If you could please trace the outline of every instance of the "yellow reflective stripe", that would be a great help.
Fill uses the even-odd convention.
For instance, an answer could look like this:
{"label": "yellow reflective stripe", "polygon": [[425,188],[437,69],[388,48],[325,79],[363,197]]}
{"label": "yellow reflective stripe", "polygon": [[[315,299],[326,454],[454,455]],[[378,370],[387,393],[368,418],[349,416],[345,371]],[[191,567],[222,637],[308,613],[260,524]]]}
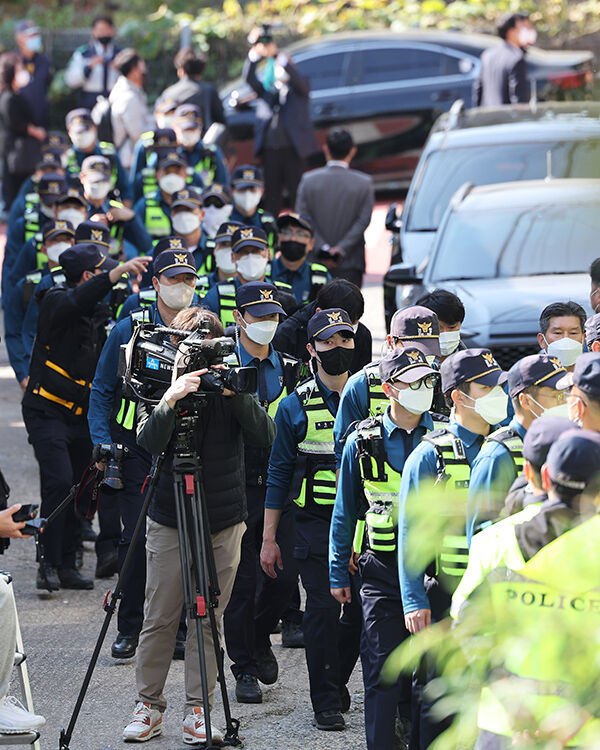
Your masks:
{"label": "yellow reflective stripe", "polygon": [[360,554],[362,552],[362,548],[364,539],[365,527],[365,520],[358,519],[356,525],[353,543],[353,549],[356,554]]}
{"label": "yellow reflective stripe", "polygon": [[60,374],[78,385],[84,386],[91,387],[91,383],[87,381],[74,378],[68,374],[68,372],[59,366],[49,360],[45,360],[45,365],[54,370]]}
{"label": "yellow reflective stripe", "polygon": [[135,402],[131,401],[130,400],[129,404],[123,425],[124,429],[128,430],[132,430],[134,425],[135,414],[136,406]]}
{"label": "yellow reflective stripe", "polygon": [[69,402],[47,391],[41,386],[33,389],[33,393],[53,402],[63,406],[67,408],[68,410],[73,411],[75,415],[79,416],[83,413],[83,409],[80,407],[75,408],[74,410],[75,402]]}
{"label": "yellow reflective stripe", "polygon": [[115,419],[118,424],[121,424],[123,417],[127,401],[123,398],[122,397],[120,409]]}

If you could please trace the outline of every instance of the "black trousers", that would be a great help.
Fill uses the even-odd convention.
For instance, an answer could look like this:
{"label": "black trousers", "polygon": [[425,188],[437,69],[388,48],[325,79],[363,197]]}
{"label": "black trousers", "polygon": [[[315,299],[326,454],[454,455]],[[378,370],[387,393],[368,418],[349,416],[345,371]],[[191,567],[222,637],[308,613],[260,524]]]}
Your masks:
{"label": "black trousers", "polygon": [[223,617],[225,641],[228,654],[233,663],[231,668],[236,679],[245,674],[258,675],[256,652],[270,646],[270,634],[287,608],[297,582],[297,566],[292,554],[294,534],[294,510],[290,505],[282,513],[276,536],[282,555],[283,570],[278,572],[277,579],[270,579],[261,570],[258,562],[263,536],[264,504],[266,487],[246,487],[248,511],[247,528],[242,539],[240,561],[230,599]]}
{"label": "black trousers", "polygon": [[96,554],[99,558],[112,552],[117,548],[121,535],[121,526],[118,497],[114,492],[101,488],[97,511],[98,515],[99,531],[95,545]]}
{"label": "black trousers", "polygon": [[[47,517],[57,508],[75,483],[79,482],[84,470],[91,460],[92,447],[86,419],[50,409],[44,410],[23,406],[22,411],[29,442],[32,446],[40,469],[41,501],[40,516]],[[79,522],[76,517],[74,504],[72,503],[50,523],[41,538],[46,562],[51,566],[75,568],[75,554],[80,538]]]}
{"label": "black trousers", "polygon": [[340,605],[330,593],[328,558],[329,534],[329,521],[298,510],[296,518],[296,537],[294,555],[298,563],[301,579],[306,592],[306,601],[303,619],[303,628],[312,707],[315,713],[331,710],[339,711],[341,707],[340,690],[351,673],[357,657],[352,648],[357,641],[355,629],[340,626]]}
{"label": "black trousers", "polygon": [[304,160],[297,153],[293,147],[278,149],[264,149],[262,159],[265,187],[262,204],[265,210],[277,217],[282,208],[284,190],[287,191],[289,206],[293,209],[295,205],[297,189],[305,167]]}
{"label": "black trousers", "polygon": [[365,727],[368,750],[394,747],[396,708],[408,719],[411,711],[411,677],[402,675],[392,687],[383,686],[380,682],[381,669],[392,651],[410,635],[405,626],[398,576],[397,559],[395,553],[374,553],[368,550],[360,557],[358,566],[361,578],[361,598],[363,621],[363,632],[361,654],[365,692]]}

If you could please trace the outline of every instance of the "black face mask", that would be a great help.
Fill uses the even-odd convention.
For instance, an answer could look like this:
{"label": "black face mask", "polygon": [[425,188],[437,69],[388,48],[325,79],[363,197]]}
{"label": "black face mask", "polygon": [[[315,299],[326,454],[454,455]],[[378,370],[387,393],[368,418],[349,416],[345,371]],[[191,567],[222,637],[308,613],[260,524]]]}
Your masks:
{"label": "black face mask", "polygon": [[101,36],[103,37],[98,37],[97,40],[99,43],[105,47],[112,43],[114,37],[110,36]]}
{"label": "black face mask", "polygon": [[348,371],[352,362],[354,355],[354,349],[342,347],[336,347],[332,349],[324,351],[318,351],[317,354],[323,369],[326,373],[333,376],[340,375]]}
{"label": "black face mask", "polygon": [[296,261],[301,259],[306,254],[306,245],[300,242],[294,241],[280,241],[279,248],[284,258],[290,261]]}

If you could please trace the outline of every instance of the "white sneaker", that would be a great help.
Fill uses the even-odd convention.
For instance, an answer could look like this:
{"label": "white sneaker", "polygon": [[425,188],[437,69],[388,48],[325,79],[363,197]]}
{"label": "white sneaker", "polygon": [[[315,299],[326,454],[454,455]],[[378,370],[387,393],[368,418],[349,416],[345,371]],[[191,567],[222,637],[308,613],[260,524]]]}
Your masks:
{"label": "white sneaker", "polygon": [[149,740],[162,733],[162,715],[160,711],[152,708],[150,704],[142,702],[138,702],[135,708],[132,720],[125,728],[123,732],[123,740],[142,742]]}
{"label": "white sneaker", "polygon": [[[193,745],[206,742],[206,732],[204,716],[202,707],[194,707],[193,712],[185,717],[183,725],[183,741],[187,744]],[[211,723],[212,743],[223,743],[223,736]]]}
{"label": "white sneaker", "polygon": [[14,696],[6,696],[0,700],[0,734],[14,734],[35,731],[40,728],[47,722],[43,716],[30,713]]}

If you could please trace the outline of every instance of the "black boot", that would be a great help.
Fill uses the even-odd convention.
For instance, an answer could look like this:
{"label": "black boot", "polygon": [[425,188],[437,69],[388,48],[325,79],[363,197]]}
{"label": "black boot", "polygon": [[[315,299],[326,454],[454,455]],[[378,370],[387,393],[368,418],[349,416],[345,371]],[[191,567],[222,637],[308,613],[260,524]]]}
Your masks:
{"label": "black boot", "polygon": [[244,674],[238,677],[236,681],[236,699],[238,703],[242,703],[255,704],[262,703],[262,692],[256,677],[254,675]]}
{"label": "black boot", "polygon": [[264,684],[270,685],[276,683],[278,676],[278,663],[271,647],[261,649],[257,649],[255,655],[255,659],[258,669],[258,679]]}
{"label": "black boot", "polygon": [[38,569],[36,580],[36,589],[50,591],[58,591],[61,587],[61,583],[59,579],[58,573],[56,568],[46,563],[44,573],[43,575],[41,565]]}
{"label": "black boot", "polygon": [[345,722],[341,712],[334,710],[327,711],[314,713],[313,725],[317,727],[318,729],[326,731],[340,731],[345,729]]}
{"label": "black boot", "polygon": [[120,659],[132,658],[135,655],[138,644],[138,635],[124,635],[119,633],[116,638],[111,647],[111,654],[113,658]]}
{"label": "black boot", "polygon": [[64,567],[63,568],[59,568],[58,573],[61,588],[79,590],[89,590],[94,588],[94,584],[92,580],[84,577],[76,568]]}
{"label": "black boot", "polygon": [[117,573],[119,568],[118,557],[116,550],[97,556],[97,562],[95,574],[95,578],[107,578],[111,577]]}

